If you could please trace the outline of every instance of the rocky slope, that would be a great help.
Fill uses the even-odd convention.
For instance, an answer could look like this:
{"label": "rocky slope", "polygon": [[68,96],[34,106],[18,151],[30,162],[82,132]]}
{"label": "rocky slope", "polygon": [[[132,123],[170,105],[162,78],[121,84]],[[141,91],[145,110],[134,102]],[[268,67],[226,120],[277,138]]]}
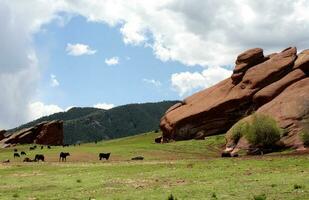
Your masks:
{"label": "rocky slope", "polygon": [[[237,57],[235,68],[231,77],[211,87],[197,93],[187,98],[181,102],[171,107],[165,114],[161,120],[160,126],[163,133],[163,138],[166,142],[171,139],[176,140],[183,140],[195,138],[203,138],[206,136],[226,133],[238,121],[249,116],[254,112],[271,115],[286,132],[286,136],[281,139],[284,144],[291,147],[300,148],[303,146],[299,136],[300,130],[307,129],[309,124],[309,50],[305,50],[297,55],[297,49],[290,47],[279,53],[275,53],[265,56],[262,49],[258,48],[248,50],[244,52]],[[230,140],[227,144],[231,144]]]}
{"label": "rocky slope", "polygon": [[18,131],[6,136],[2,135],[3,137],[1,141],[0,142],[0,146],[5,147],[6,147],[17,144],[30,144],[32,143],[46,145],[62,145],[63,143],[63,123],[64,122],[55,120],[56,121],[44,122],[40,123],[32,127],[22,129]]}

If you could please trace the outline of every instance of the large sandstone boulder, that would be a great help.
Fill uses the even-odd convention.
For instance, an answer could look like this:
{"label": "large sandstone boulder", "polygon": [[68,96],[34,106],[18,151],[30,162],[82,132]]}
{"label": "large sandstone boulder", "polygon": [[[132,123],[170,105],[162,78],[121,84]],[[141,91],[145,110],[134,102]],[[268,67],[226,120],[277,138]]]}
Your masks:
{"label": "large sandstone boulder", "polygon": [[[262,49],[256,48],[247,51],[241,54],[237,57],[235,69],[232,76],[211,87],[192,95],[168,110],[161,120],[160,126],[163,133],[163,140],[181,140],[192,139],[197,137],[213,135],[225,133],[238,121],[254,112],[259,112],[268,114],[274,117],[280,125],[288,134],[285,138],[282,138],[283,142],[288,146],[300,147],[302,145],[298,133],[308,125],[309,84],[308,80],[309,72],[309,50],[306,50],[297,55],[297,48],[288,48],[279,53],[275,53],[264,57]],[[241,140],[243,144],[247,143]]]}
{"label": "large sandstone boulder", "polygon": [[18,131],[13,133],[6,137],[4,137],[0,140],[0,144],[2,144],[2,146],[10,146],[16,144],[29,144],[33,143],[47,145],[62,145],[63,143],[63,123],[64,122],[55,120],[56,121],[47,122],[43,122],[33,127],[22,129]]}

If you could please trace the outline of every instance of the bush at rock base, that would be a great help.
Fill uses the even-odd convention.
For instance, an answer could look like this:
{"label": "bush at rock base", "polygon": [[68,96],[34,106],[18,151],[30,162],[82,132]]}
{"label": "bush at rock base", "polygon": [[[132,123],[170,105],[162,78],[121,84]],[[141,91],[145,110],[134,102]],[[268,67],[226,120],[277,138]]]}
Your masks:
{"label": "bush at rock base", "polygon": [[300,135],[301,135],[301,138],[303,142],[304,146],[309,146],[309,132],[304,130],[303,130]]}
{"label": "bush at rock base", "polygon": [[232,131],[231,138],[235,145],[237,143],[241,137],[245,137],[248,141],[251,144],[255,146],[265,147],[269,147],[273,146],[276,142],[280,140],[281,130],[276,121],[271,117],[266,115],[260,114],[253,114],[252,119],[253,120],[247,121],[240,121],[233,126]]}
{"label": "bush at rock base", "polygon": [[246,138],[251,144],[260,146],[267,147],[274,145],[276,142],[280,140],[281,129],[280,128],[277,124],[277,122],[271,117],[266,115],[260,114],[254,114],[253,117],[250,129],[245,136],[246,136]]}

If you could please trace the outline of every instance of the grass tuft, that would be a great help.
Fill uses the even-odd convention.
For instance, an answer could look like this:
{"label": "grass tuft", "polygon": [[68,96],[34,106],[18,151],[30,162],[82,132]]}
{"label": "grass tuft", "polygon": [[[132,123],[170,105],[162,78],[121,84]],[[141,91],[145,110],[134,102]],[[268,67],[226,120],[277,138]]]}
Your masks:
{"label": "grass tuft", "polygon": [[259,195],[254,195],[253,199],[256,200],[266,200],[267,198],[265,194],[261,194]]}
{"label": "grass tuft", "polygon": [[174,194],[170,194],[167,200],[177,200],[177,198],[172,195]]}
{"label": "grass tuft", "polygon": [[298,184],[294,184],[294,186],[293,186],[295,190],[303,188],[302,187],[302,186]]}

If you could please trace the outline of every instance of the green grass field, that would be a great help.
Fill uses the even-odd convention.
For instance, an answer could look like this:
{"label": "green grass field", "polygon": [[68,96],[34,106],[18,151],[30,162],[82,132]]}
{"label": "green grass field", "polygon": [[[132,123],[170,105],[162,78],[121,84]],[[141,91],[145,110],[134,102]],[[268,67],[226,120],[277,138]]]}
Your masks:
{"label": "green grass field", "polygon": [[[170,194],[179,199],[257,199],[296,200],[309,199],[309,155],[292,155],[279,153],[256,157],[220,158],[220,152],[225,140],[223,136],[215,136],[200,140],[184,141],[165,144],[154,144],[153,139],[159,134],[155,133],[149,133],[136,136],[103,142],[66,147],[52,147],[52,149],[38,149],[34,151],[28,151],[29,145],[14,147],[21,151],[26,151],[28,157],[33,158],[35,154],[40,153],[44,154],[47,162],[33,163],[23,163],[21,158],[13,159],[13,148],[0,150],[0,160],[10,159],[10,164],[0,164],[0,199],[100,199],[167,199]],[[65,164],[58,162],[58,156],[60,151],[66,151],[72,153]],[[111,152],[111,157],[109,161],[98,161],[99,152]],[[146,159],[142,161],[130,161],[131,157],[142,155]]]}

